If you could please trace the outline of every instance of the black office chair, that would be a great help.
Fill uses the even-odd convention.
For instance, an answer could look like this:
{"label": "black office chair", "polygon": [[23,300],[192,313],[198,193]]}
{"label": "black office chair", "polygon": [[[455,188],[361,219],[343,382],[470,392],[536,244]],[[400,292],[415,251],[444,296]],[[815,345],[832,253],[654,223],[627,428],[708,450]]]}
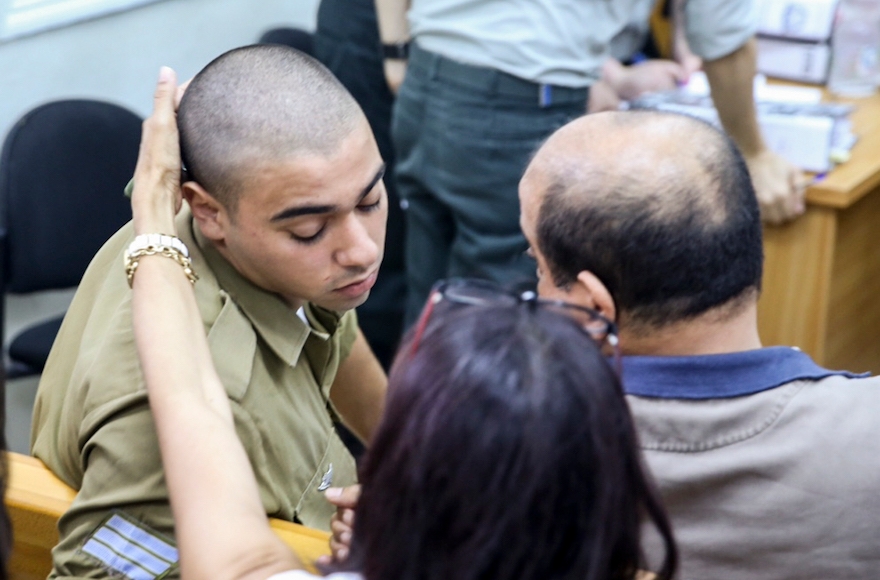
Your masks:
{"label": "black office chair", "polygon": [[309,55],[314,55],[314,35],[310,32],[299,28],[283,27],[266,30],[257,41],[261,44],[278,44],[292,47],[301,51]]}
{"label": "black office chair", "polygon": [[[124,187],[133,174],[138,154],[142,120],[138,115],[118,105],[92,100],[62,100],[42,105],[25,114],[7,134],[0,157],[0,339],[5,325],[3,299],[7,293],[21,294],[76,286],[94,255],[104,242],[131,217],[130,201],[123,195]],[[26,329],[10,341],[8,351],[10,363],[6,370],[7,379],[41,372],[63,317],[57,317]]]}

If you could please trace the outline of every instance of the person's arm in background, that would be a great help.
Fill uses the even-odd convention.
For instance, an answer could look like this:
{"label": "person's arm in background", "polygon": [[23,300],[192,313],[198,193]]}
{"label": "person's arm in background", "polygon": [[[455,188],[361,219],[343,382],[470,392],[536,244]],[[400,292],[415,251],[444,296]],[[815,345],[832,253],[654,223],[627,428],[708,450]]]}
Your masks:
{"label": "person's arm in background", "polygon": [[359,330],[350,354],[341,364],[330,391],[330,399],[347,427],[364,443],[368,443],[382,416],[387,388],[387,377],[369,346],[362,332]]}
{"label": "person's arm in background", "polygon": [[[225,391],[214,368],[192,287],[179,264],[163,255],[141,257],[133,280],[132,303],[135,336],[157,433],[176,526],[176,535],[181,557],[181,572],[185,579],[247,578],[262,579],[286,570],[302,568],[293,553],[271,532],[259,495],[254,473],[234,428],[231,409]],[[161,233],[175,236],[174,216],[180,205],[180,158],[174,106],[176,79],[171,69],[163,68],[155,94],[153,115],[144,123],[142,142],[137,164],[132,199],[135,234]]]}
{"label": "person's arm in background", "polygon": [[684,9],[686,0],[672,0],[672,16],[671,20],[673,33],[672,40],[672,56],[673,60],[682,66],[686,78],[702,68],[702,59],[691,50],[686,37],[686,23]]}
{"label": "person's arm in background", "polygon": [[792,219],[804,211],[804,192],[805,180],[800,170],[768,148],[761,134],[753,93],[753,84],[756,71],[756,47],[754,36],[757,22],[754,2],[747,0],[684,0],[684,21],[688,43],[695,54],[703,57],[703,67],[710,85],[712,97],[722,125],[740,149],[748,165],[764,220],[770,223],[779,223]]}
{"label": "person's arm in background", "polygon": [[753,93],[753,81],[756,70],[756,45],[753,38],[732,53],[719,59],[704,62],[703,66],[709,82],[713,99],[722,125],[739,147],[747,163],[760,205],[763,220],[773,224],[777,224],[793,219],[805,211],[804,194],[805,181],[802,171],[766,147],[759,127]]}
{"label": "person's arm in background", "polygon": [[627,101],[635,99],[644,93],[674,90],[688,79],[684,69],[680,64],[671,60],[659,59],[652,59],[630,65],[625,65],[613,58],[609,58],[603,65],[601,82],[607,83],[618,98]]}
{"label": "person's arm in background", "polygon": [[[410,0],[375,0],[381,43],[386,44],[395,44],[410,41],[410,31],[406,15],[410,5]],[[397,93],[404,79],[407,64],[407,60],[384,58],[384,67],[386,80],[393,95]]]}
{"label": "person's arm in background", "polygon": [[600,80],[592,85],[588,109],[589,113],[607,110],[618,110],[621,100],[629,101],[649,92],[657,92],[673,90],[686,83],[692,74],[701,68],[702,60],[690,50],[684,30],[684,0],[671,0],[673,4],[669,24],[672,30],[672,59],[650,59],[626,65],[616,58],[612,57],[605,61],[602,67]]}

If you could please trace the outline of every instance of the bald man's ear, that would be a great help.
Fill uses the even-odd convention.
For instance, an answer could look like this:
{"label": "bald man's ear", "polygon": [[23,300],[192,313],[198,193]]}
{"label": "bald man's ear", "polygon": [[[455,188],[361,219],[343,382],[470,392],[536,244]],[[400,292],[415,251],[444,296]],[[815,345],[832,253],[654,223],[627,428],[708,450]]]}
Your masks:
{"label": "bald man's ear", "polygon": [[573,303],[594,309],[607,318],[612,321],[616,321],[616,305],[610,293],[605,285],[592,272],[586,271],[581,271],[568,291],[569,300]]}
{"label": "bald man's ear", "polygon": [[182,194],[188,203],[194,218],[202,234],[210,240],[216,242],[222,241],[225,237],[226,226],[228,219],[225,207],[200,185],[193,181],[188,181],[182,184]]}

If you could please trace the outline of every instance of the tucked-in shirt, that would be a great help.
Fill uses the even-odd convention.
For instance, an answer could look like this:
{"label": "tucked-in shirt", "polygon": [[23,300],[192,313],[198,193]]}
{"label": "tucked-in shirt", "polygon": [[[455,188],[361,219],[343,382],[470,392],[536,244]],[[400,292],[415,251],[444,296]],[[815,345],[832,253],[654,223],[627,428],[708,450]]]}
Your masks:
{"label": "tucked-in shirt", "polygon": [[[874,577],[880,568],[880,444],[880,378],[823,369],[797,349],[776,347],[738,353],[689,357],[624,357],[623,377],[642,448],[670,515],[681,557],[680,579],[767,580],[785,578],[809,580]],[[646,535],[647,552],[656,559],[661,551],[655,534]]]}
{"label": "tucked-in shirt", "polygon": [[[586,87],[599,78],[601,65],[609,57],[611,40],[626,27],[634,15],[649,13],[653,0],[486,0],[413,0],[408,14],[412,36],[422,48],[460,62],[496,69],[533,82],[572,87]],[[686,4],[686,35],[692,51],[709,61],[734,52],[753,36],[756,26],[755,12],[752,0],[689,0]]]}
{"label": "tucked-in shirt", "polygon": [[[32,450],[61,480],[80,491],[60,523],[61,542],[53,552],[55,577],[81,577],[107,572],[142,580],[177,574],[175,555],[168,551],[169,568],[151,560],[154,546],[173,545],[173,524],[158,446],[131,326],[131,294],[123,269],[123,252],[134,236],[130,223],[109,240],[90,264],[60,330],[39,385],[33,420]],[[329,393],[340,362],[347,356],[357,334],[354,311],[341,315],[308,305],[304,308],[308,325],[284,301],[246,281],[199,232],[186,208],[177,219],[178,234],[190,250],[194,268],[200,278],[194,289],[216,369],[229,397],[238,434],[254,469],[267,515],[327,530],[334,509],[319,490],[324,484],[347,485],[355,482],[355,462],[335,433]],[[118,552],[137,553],[132,575],[122,569],[130,564],[115,557]],[[139,538],[147,538],[149,546],[141,545]]]}

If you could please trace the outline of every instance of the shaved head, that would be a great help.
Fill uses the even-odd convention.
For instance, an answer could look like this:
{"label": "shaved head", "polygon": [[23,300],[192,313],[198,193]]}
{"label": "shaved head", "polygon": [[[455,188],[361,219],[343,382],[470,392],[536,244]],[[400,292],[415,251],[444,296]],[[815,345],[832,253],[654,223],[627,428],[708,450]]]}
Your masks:
{"label": "shaved head", "polygon": [[738,303],[743,296],[756,296],[760,283],[762,263],[761,227],[757,202],[744,161],[735,146],[723,133],[697,119],[675,114],[639,111],[605,113],[585,116],[561,128],[541,147],[523,177],[524,190],[540,191],[534,241],[546,260],[553,282],[561,287],[571,284],[582,270],[594,273],[609,290],[622,315],[634,323],[659,326],[693,317],[722,305]]}
{"label": "shaved head", "polygon": [[254,45],[229,51],[208,64],[193,80],[185,92],[178,113],[182,157],[190,178],[198,183],[229,209],[234,210],[239,195],[250,177],[262,165],[306,154],[331,155],[363,119],[363,114],[354,99],[329,71],[314,59],[291,48],[275,45]]}

